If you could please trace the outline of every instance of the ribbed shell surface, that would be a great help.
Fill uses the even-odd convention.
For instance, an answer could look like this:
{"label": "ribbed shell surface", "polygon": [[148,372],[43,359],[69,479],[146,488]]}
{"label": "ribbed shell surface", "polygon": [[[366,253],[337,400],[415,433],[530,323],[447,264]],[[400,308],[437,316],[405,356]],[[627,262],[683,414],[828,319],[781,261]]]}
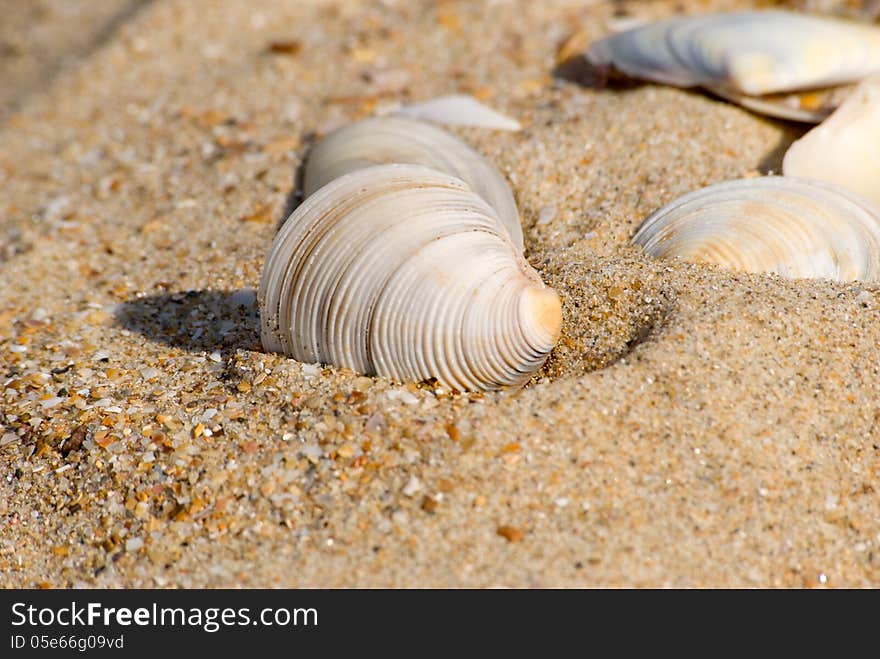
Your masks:
{"label": "ribbed shell surface", "polygon": [[519,254],[494,210],[461,180],[419,165],[383,165],[357,170],[333,180],[309,196],[283,225],[269,250],[259,292],[263,345],[267,350],[286,353],[301,361],[330,363],[368,374],[379,374],[403,381],[437,380],[458,390],[480,390],[522,385],[544,361],[558,338],[561,310],[558,298]]}
{"label": "ribbed shell surface", "polygon": [[322,139],[310,151],[305,167],[303,186],[305,195],[310,195],[322,186],[344,174],[366,167],[381,164],[399,163],[423,165],[461,179],[496,210],[512,240],[519,250],[523,250],[523,237],[520,220],[513,195],[507,182],[496,166],[460,139],[433,125],[412,119],[399,117],[384,117],[367,119],[344,127]]}
{"label": "ribbed shell surface", "polygon": [[791,278],[822,278],[843,281],[855,280],[876,281],[880,275],[880,209],[869,201],[835,186],[791,177],[764,177],[737,180],[710,186],[683,196],[655,212],[643,222],[632,240],[652,256],[658,258],[681,258],[688,261],[712,263],[749,272],[771,272]]}

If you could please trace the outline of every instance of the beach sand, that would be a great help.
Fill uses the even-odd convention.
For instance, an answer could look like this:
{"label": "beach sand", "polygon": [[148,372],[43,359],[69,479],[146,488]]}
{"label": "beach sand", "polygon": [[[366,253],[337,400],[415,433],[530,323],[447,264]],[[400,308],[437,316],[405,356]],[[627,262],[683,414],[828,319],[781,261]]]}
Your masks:
{"label": "beach sand", "polygon": [[[645,215],[685,192],[714,182],[778,171],[785,148],[807,128],[761,117],[697,91],[633,84],[597,89],[554,75],[559,51],[587,44],[624,19],[749,6],[740,2],[308,2],[301,0],[213,3],[206,0],[158,0],[151,3],[78,3],[95,14],[72,42],[28,55],[29,31],[64,32],[65,17],[52,10],[16,29],[17,45],[0,68],[0,218],[0,587],[877,587],[880,583],[880,285],[793,280],[670,261],[653,261],[626,244]],[[253,295],[271,237],[297,199],[296,172],[311,141],[337,127],[406,102],[465,92],[522,121],[522,132],[450,128],[494,161],[510,181],[524,222],[527,258],[564,300],[564,334],[542,372],[522,391],[455,395],[263,353]]]}

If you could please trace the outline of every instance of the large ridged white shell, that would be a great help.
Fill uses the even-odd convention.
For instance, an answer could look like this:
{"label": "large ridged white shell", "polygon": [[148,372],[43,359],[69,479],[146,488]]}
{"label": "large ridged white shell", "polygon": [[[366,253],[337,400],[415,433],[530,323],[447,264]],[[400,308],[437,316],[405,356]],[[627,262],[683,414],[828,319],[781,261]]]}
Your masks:
{"label": "large ridged white shell", "polygon": [[813,116],[799,108],[780,108],[774,113],[774,103],[754,97],[806,89],[823,88],[856,81],[880,71],[880,28],[847,20],[774,10],[770,11],[747,11],[678,17],[642,26],[606,37],[592,44],[586,56],[596,66],[612,67],[630,76],[682,87],[701,86],[748,105],[757,111],[818,121],[822,115]]}
{"label": "large ridged white shell", "polygon": [[841,281],[859,280],[876,281],[880,275],[880,208],[857,195],[827,184],[790,177],[765,177],[731,181],[710,186],[685,195],[655,212],[643,222],[632,240],[652,256],[658,258],[680,258],[694,262],[714,263],[728,268],[752,272],[770,272],[792,278],[820,278]]}
{"label": "large ridged white shell", "polygon": [[783,173],[787,175],[830,182],[857,193],[880,204],[880,78],[873,78],[863,82],[837,110],[824,122],[793,143],[785,155],[783,162]]}
{"label": "large ridged white shell", "polygon": [[368,119],[343,127],[320,141],[312,148],[305,166],[303,188],[306,196],[343,174],[378,164],[403,163],[424,165],[461,179],[494,207],[518,249],[523,250],[523,236],[520,220],[513,195],[504,177],[495,165],[458,138],[435,126],[408,118],[386,117]]}
{"label": "large ridged white shell", "polygon": [[425,167],[413,165],[381,165],[354,171],[330,182],[306,198],[279,230],[267,256],[259,291],[263,345],[267,350],[286,353],[301,361],[329,363],[367,374],[377,374],[403,381],[434,379],[457,390],[484,390],[523,385],[544,361],[558,338],[561,322],[560,298],[544,284],[514,246],[492,207],[459,179]]}

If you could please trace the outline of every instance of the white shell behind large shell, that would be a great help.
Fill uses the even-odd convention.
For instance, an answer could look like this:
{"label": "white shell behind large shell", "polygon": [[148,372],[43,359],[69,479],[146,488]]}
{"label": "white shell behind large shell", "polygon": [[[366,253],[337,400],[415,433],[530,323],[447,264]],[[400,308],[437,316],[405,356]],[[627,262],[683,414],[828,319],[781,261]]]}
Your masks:
{"label": "white shell behind large shell", "polygon": [[518,253],[493,209],[461,180],[420,165],[381,165],[358,170],[331,181],[309,196],[282,226],[268,253],[259,292],[264,348],[287,354],[301,361],[329,363],[400,380],[418,381],[433,378],[458,390],[481,390],[522,385],[544,361],[558,338],[561,321],[560,300]]}
{"label": "white shell behind large shell", "polygon": [[757,96],[797,90],[831,86],[859,80],[880,71],[880,28],[851,21],[776,10],[770,11],[748,11],[679,17],[642,26],[598,40],[587,50],[587,58],[597,65],[613,67],[630,76],[683,87],[702,86],[734,99],[740,95]]}
{"label": "white shell behind large shell", "polygon": [[875,281],[880,277],[880,209],[867,200],[831,185],[789,177],[765,177],[754,179],[742,179],[709,186],[683,196],[655,212],[643,222],[632,241],[656,259],[677,257],[688,261],[711,263],[749,272],[771,272],[791,278],[822,278],[840,281],[858,280]]}
{"label": "white shell behind large shell", "polygon": [[518,131],[522,129],[519,122],[492,109],[468,95],[455,94],[439,97],[416,104],[405,105],[398,109],[395,114],[416,119],[450,125],[472,126],[499,130]]}
{"label": "white shell behind large shell", "polygon": [[437,127],[413,119],[397,117],[367,119],[344,127],[321,140],[312,148],[305,166],[303,188],[306,196],[339,176],[362,168],[379,164],[403,163],[424,165],[461,179],[496,210],[518,250],[523,250],[523,235],[519,216],[513,195],[505,179],[496,166],[461,140]]}

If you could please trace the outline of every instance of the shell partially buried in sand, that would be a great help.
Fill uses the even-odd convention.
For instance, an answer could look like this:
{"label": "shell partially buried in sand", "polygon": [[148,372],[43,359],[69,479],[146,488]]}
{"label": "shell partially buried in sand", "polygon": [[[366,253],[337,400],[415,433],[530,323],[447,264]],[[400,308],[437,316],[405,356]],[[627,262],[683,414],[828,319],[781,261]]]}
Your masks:
{"label": "shell partially buried in sand", "polygon": [[307,197],[280,229],[269,251],[259,289],[263,345],[267,350],[286,353],[301,361],[330,363],[368,374],[379,374],[403,381],[434,379],[457,390],[484,390],[523,385],[545,360],[560,334],[561,305],[558,297],[520,255],[497,211],[460,179],[419,165],[393,164],[358,169],[333,180]]}
{"label": "shell partially buried in sand", "polygon": [[496,166],[461,140],[439,128],[417,120],[399,117],[367,119],[344,127],[321,140],[311,150],[304,171],[304,192],[307,196],[339,176],[369,166],[394,163],[420,164],[461,179],[495,209],[515,245],[522,251],[523,239],[521,224],[513,195],[505,179]]}
{"label": "shell partially buried in sand", "polygon": [[613,69],[629,76],[682,87],[702,87],[759,112],[791,119],[816,122],[822,120],[831,110],[836,99],[818,100],[815,91],[802,98],[789,93],[804,90],[816,90],[851,83],[880,72],[880,28],[852,21],[774,10],[770,11],[747,11],[678,17],[645,25],[598,40],[587,50],[586,57],[596,66]]}
{"label": "shell partially buried in sand", "polygon": [[710,263],[748,272],[770,272],[792,278],[821,278],[842,281],[856,280],[877,281],[880,276],[880,209],[868,200],[832,185],[790,177],[765,177],[754,179],[742,179],[713,185],[688,194],[659,209],[643,222],[633,239],[633,243],[642,246],[648,255],[658,258],[681,258],[688,261]]}

